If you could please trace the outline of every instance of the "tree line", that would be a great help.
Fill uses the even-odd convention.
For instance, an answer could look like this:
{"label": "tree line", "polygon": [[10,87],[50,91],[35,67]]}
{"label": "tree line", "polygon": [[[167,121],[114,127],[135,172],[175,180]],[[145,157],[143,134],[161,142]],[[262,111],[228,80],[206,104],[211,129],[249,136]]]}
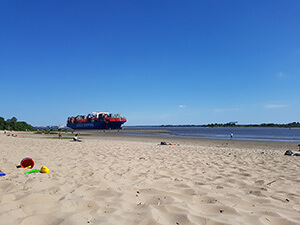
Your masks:
{"label": "tree line", "polygon": [[256,124],[242,125],[238,125],[235,123],[230,122],[230,123],[221,124],[215,123],[209,124],[205,126],[208,127],[273,127],[290,128],[300,128],[300,124],[299,122],[295,122],[284,124],[268,123]]}
{"label": "tree line", "polygon": [[238,125],[237,122],[231,122],[227,123],[213,123],[205,125],[192,125],[194,124],[188,125],[161,125],[157,127],[273,127],[290,128],[300,128],[300,124],[299,122],[295,122],[284,124],[269,123],[255,124]]}
{"label": "tree line", "polygon": [[0,130],[6,130],[23,131],[31,131],[35,130],[33,126],[30,125],[23,121],[19,122],[18,122],[16,117],[13,117],[10,119],[5,120],[3,117],[0,117]]}

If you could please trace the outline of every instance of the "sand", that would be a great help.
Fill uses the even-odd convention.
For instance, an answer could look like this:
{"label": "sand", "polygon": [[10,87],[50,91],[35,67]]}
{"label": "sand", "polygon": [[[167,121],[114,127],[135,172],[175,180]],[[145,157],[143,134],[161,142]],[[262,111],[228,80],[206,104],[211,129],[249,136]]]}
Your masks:
{"label": "sand", "polygon": [[[63,225],[86,224],[192,225],[248,224],[283,225],[300,224],[300,157],[284,156],[284,152],[288,149],[297,152],[299,143],[248,142],[229,140],[213,140],[122,136],[118,134],[104,134],[78,137],[84,142],[74,142],[69,139],[49,139],[47,135],[36,135],[19,132],[17,138],[5,135],[0,132],[0,169],[7,175],[0,178],[0,225],[17,224],[25,225],[40,224],[59,224]],[[28,170],[16,167],[24,157],[31,157],[34,161],[36,170],[45,165],[50,169],[50,174],[38,173],[24,175]],[[158,145],[162,140],[176,145]]]}

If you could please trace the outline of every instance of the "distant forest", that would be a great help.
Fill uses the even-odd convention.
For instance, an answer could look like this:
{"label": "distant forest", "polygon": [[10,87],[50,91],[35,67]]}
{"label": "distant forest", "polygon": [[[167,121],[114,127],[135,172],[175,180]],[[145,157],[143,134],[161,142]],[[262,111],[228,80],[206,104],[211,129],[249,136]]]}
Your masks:
{"label": "distant forest", "polygon": [[25,122],[18,122],[16,117],[12,117],[11,119],[7,119],[5,122],[5,119],[2,117],[0,117],[0,130],[6,130],[23,131],[33,131],[34,129],[34,127],[30,125]]}
{"label": "distant forest", "polygon": [[298,122],[294,122],[286,124],[265,123],[259,124],[240,125],[239,125],[235,122],[232,122],[223,124],[217,123],[213,123],[205,125],[162,125],[158,127],[273,127],[290,128],[300,128],[300,123]]}
{"label": "distant forest", "polygon": [[213,124],[209,124],[205,126],[208,127],[276,127],[289,128],[293,128],[300,127],[300,123],[298,122],[291,122],[293,123],[283,124],[268,123],[256,124],[242,125],[238,125],[235,123],[217,124],[218,123]]}

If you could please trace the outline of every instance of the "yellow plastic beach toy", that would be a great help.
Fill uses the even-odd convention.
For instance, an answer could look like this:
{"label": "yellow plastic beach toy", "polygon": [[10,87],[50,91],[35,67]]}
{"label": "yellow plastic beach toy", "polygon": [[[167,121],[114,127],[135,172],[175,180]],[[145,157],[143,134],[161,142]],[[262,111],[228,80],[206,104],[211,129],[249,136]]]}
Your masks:
{"label": "yellow plastic beach toy", "polygon": [[46,166],[42,166],[40,170],[41,173],[49,173],[50,171]]}

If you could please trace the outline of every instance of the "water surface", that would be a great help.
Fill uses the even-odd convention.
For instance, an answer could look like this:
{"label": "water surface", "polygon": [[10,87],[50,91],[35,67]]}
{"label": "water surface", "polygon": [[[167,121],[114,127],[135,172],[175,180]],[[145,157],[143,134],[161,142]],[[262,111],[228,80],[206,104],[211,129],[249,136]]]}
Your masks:
{"label": "water surface", "polygon": [[[161,136],[194,138],[220,139],[231,139],[231,134],[233,134],[233,140],[244,140],[267,141],[292,142],[300,142],[300,129],[296,128],[227,128],[214,128],[192,127],[124,127],[123,129],[128,131],[132,130],[132,133],[126,133],[126,135],[151,136]],[[134,132],[134,130],[166,130],[170,133],[158,133]]]}

